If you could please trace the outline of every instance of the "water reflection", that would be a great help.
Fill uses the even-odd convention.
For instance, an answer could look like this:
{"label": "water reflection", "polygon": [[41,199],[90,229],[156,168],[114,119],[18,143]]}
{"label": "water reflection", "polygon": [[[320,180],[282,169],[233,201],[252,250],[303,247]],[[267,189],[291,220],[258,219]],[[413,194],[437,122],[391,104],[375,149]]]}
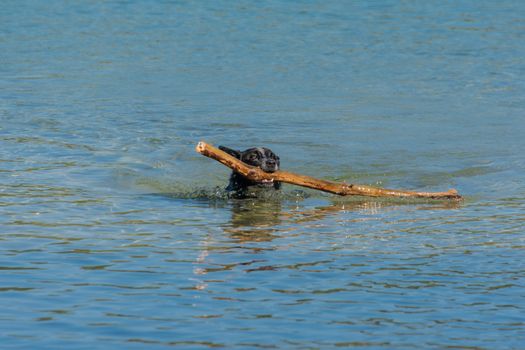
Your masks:
{"label": "water reflection", "polygon": [[263,201],[256,199],[247,199],[243,200],[234,200],[231,207],[231,218],[229,224],[223,228],[224,232],[228,234],[233,239],[241,242],[254,241],[270,241],[277,237],[275,233],[280,230],[277,226],[282,223],[282,204],[280,200],[275,200]]}
{"label": "water reflection", "polygon": [[223,231],[233,239],[240,242],[255,242],[270,241],[287,231],[300,229],[301,225],[312,224],[343,212],[353,212],[370,215],[377,215],[383,210],[391,210],[405,206],[411,206],[416,210],[446,210],[459,209],[463,203],[456,201],[411,201],[399,200],[341,199],[334,196],[331,201],[327,204],[311,208],[300,203],[288,203],[279,198],[265,199],[254,199],[232,200],[231,205],[231,220],[223,227]]}
{"label": "water reflection", "polygon": [[[200,250],[193,269],[195,285],[191,289],[200,290],[213,289],[210,284],[225,282],[224,274],[229,273],[227,279],[242,279],[238,273],[269,272],[278,275],[284,270],[298,270],[312,273],[325,271],[332,262],[332,254],[340,254],[344,251],[349,251],[351,256],[358,254],[359,263],[354,262],[352,268],[368,266],[360,259],[367,259],[362,253],[363,249],[383,254],[397,243],[385,244],[388,240],[396,239],[402,241],[406,236],[403,232],[411,232],[413,225],[421,221],[421,217],[414,214],[412,218],[399,221],[398,233],[394,235],[388,216],[395,215],[398,210],[407,211],[448,211],[460,208],[462,204],[455,201],[415,201],[328,197],[317,206],[305,201],[292,202],[278,198],[265,198],[222,201],[219,206],[229,211],[230,217],[220,228],[225,236],[210,233],[200,244]],[[302,253],[283,261],[279,257],[283,251],[292,251],[298,246]],[[217,206],[217,202],[213,201],[213,207]]]}

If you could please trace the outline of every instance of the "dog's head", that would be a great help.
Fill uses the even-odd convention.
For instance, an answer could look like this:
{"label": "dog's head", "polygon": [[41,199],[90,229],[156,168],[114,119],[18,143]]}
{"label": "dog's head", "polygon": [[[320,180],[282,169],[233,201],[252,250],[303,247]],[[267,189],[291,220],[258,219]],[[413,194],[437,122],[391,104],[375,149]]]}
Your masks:
{"label": "dog's head", "polygon": [[[245,163],[259,168],[263,170],[271,173],[279,170],[280,164],[280,160],[278,156],[268,148],[262,147],[250,148],[244,151],[234,150],[223,146],[219,146],[220,149]],[[233,198],[244,198],[258,195],[253,193],[252,189],[261,188],[265,189],[272,188],[278,190],[281,188],[281,182],[270,180],[264,180],[260,182],[253,181],[234,171],[233,171],[230,177],[229,186],[225,189],[229,192],[234,193]]]}
{"label": "dog's head", "polygon": [[245,163],[254,166],[258,167],[266,172],[274,172],[279,170],[280,164],[280,160],[278,156],[271,150],[265,147],[258,147],[250,148],[244,151],[234,150],[223,146],[219,146],[219,149],[231,155]]}

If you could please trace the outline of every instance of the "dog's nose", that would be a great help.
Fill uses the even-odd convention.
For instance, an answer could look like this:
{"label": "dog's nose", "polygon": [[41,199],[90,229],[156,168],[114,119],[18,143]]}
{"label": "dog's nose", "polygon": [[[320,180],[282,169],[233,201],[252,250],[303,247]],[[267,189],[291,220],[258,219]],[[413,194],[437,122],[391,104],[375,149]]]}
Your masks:
{"label": "dog's nose", "polygon": [[273,172],[277,170],[277,164],[275,160],[267,160],[264,165],[262,169],[268,172]]}
{"label": "dog's nose", "polygon": [[272,171],[276,170],[277,165],[275,160],[268,160],[266,163],[266,167],[267,169]]}

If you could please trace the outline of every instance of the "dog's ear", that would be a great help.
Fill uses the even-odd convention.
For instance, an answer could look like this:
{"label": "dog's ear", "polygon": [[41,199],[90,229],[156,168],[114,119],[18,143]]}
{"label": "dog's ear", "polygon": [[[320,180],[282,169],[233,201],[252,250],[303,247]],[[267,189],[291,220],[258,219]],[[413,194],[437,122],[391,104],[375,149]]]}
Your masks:
{"label": "dog's ear", "polygon": [[238,150],[234,150],[224,146],[219,146],[219,149],[225,152],[238,159],[242,158],[241,157],[241,151]]}

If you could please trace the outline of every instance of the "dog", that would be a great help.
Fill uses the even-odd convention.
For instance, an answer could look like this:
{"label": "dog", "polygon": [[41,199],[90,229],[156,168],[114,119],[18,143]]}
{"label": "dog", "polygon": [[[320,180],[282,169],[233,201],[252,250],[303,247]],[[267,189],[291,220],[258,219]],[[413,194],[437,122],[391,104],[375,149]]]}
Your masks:
{"label": "dog", "polygon": [[[244,151],[236,150],[223,146],[219,146],[219,149],[229,154],[245,163],[259,168],[266,172],[272,173],[280,169],[280,158],[271,150],[265,147],[256,147],[247,149]],[[281,183],[276,181],[267,181],[259,182],[253,181],[234,171],[233,171],[230,177],[228,186],[225,188],[230,197],[239,198],[253,197],[257,196],[257,192],[262,189],[270,189],[279,190],[281,187]]]}

